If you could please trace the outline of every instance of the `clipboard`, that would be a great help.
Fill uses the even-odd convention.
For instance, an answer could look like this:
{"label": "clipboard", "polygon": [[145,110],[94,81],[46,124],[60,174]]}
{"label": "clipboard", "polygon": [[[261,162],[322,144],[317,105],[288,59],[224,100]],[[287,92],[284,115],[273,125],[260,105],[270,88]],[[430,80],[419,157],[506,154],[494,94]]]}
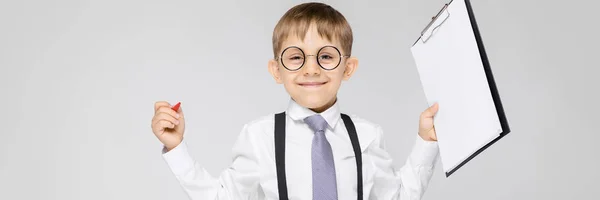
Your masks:
{"label": "clipboard", "polygon": [[511,131],[502,105],[500,97],[477,25],[471,5],[469,0],[451,0],[433,17],[431,21],[423,30],[420,36],[410,48],[417,67],[422,85],[429,105],[438,102],[440,107],[434,119],[434,125],[438,140],[441,160],[446,177],[450,176],[488,148],[505,136]]}

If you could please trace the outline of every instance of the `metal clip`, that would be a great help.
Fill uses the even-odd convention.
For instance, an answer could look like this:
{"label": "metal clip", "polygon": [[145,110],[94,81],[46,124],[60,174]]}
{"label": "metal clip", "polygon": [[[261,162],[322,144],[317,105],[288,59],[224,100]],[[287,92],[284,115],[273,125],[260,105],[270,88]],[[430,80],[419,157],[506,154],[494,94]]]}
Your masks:
{"label": "metal clip", "polygon": [[[447,9],[450,3],[446,3],[442,8],[437,14],[436,16],[432,17],[432,19],[430,23],[422,30],[420,39],[425,43],[427,42],[435,30],[441,26],[450,16],[450,14],[448,10]],[[423,37],[425,33],[433,24],[437,19],[445,10],[447,14],[448,13],[446,18],[444,18],[444,20],[435,27],[433,28],[432,33],[430,36],[425,39],[423,39]]]}

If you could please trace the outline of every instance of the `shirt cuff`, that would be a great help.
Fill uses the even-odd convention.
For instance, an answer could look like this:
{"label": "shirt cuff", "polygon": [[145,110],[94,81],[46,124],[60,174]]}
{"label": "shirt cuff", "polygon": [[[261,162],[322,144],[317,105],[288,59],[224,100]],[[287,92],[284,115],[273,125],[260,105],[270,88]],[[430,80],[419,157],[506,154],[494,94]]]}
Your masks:
{"label": "shirt cuff", "polygon": [[417,138],[414,146],[410,156],[411,162],[413,165],[420,166],[424,166],[431,167],[434,165],[438,155],[439,150],[438,143],[435,141],[427,141],[423,140],[420,136],[417,135]]}
{"label": "shirt cuff", "polygon": [[186,173],[194,167],[194,162],[195,162],[189,153],[185,141],[182,141],[179,145],[167,152],[165,147],[162,151],[162,155],[164,159],[172,171],[176,176],[182,175]]}

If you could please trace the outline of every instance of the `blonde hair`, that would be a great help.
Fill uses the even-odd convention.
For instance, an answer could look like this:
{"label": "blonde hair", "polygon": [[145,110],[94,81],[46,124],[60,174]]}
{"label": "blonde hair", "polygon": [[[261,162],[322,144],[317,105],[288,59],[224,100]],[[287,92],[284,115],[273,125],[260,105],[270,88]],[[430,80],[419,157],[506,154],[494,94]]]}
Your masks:
{"label": "blonde hair", "polygon": [[351,55],[353,37],[351,27],[343,15],[335,9],[328,5],[323,3],[312,2],[310,3],[305,3],[294,6],[283,15],[275,27],[273,32],[272,41],[274,56],[276,58],[278,57],[282,47],[281,46],[284,40],[291,34],[293,34],[303,40],[310,26],[314,24],[320,36],[332,42],[335,40],[339,41],[341,45],[341,51],[346,55]]}

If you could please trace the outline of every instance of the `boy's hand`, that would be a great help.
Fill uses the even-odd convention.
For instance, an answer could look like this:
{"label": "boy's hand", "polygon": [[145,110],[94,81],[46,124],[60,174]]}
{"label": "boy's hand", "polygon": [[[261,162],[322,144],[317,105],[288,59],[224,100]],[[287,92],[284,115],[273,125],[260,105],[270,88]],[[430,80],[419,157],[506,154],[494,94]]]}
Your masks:
{"label": "boy's hand", "polygon": [[155,113],[151,124],[152,130],[157,138],[163,143],[168,151],[169,151],[179,145],[183,139],[184,129],[185,131],[185,125],[183,113],[181,107],[176,111],[173,110],[168,102],[160,101],[155,103],[154,107]]}
{"label": "boy's hand", "polygon": [[428,141],[437,141],[437,138],[433,122],[433,118],[437,112],[439,107],[438,103],[435,103],[435,104],[427,109],[421,114],[419,122],[419,135],[423,140]]}

